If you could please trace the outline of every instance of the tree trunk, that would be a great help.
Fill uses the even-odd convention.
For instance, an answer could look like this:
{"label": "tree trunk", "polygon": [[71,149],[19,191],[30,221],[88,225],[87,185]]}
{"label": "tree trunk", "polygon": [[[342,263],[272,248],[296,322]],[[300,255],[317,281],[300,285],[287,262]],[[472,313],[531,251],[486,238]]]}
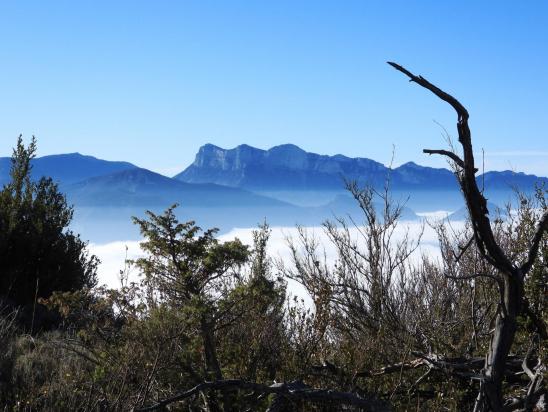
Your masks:
{"label": "tree trunk", "polygon": [[513,273],[504,275],[504,283],[503,300],[495,321],[495,330],[489,348],[486,360],[485,371],[485,380],[483,384],[483,394],[479,395],[475,410],[480,411],[499,411],[503,409],[503,400],[502,387],[507,357],[511,349],[517,327],[517,317],[520,312],[520,308],[523,296],[523,287],[519,270]]}
{"label": "tree trunk", "polygon": [[[222,372],[218,360],[216,350],[216,346],[214,338],[212,326],[207,317],[207,315],[203,314],[200,319],[201,333],[204,351],[204,359],[206,376],[205,379],[219,381],[223,379]],[[224,409],[220,405],[217,397],[215,391],[211,391],[205,396],[207,403],[206,408],[212,412],[220,412]]]}
{"label": "tree trunk", "polygon": [[201,322],[201,332],[203,345],[204,349],[205,367],[208,378],[213,378],[217,380],[222,380],[223,378],[221,369],[218,360],[216,352],[216,347],[212,329],[211,325],[206,316],[207,315],[202,315],[200,322]]}

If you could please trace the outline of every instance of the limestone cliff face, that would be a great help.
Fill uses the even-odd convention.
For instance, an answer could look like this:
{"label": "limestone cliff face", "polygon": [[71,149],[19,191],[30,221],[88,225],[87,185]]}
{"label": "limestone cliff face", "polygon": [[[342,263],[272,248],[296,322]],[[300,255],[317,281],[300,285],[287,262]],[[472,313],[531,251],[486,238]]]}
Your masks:
{"label": "limestone cliff face", "polygon": [[201,147],[192,165],[174,177],[187,183],[211,183],[257,190],[335,190],[343,188],[345,180],[355,180],[362,184],[383,185],[389,175],[395,187],[409,187],[422,186],[426,188],[453,187],[455,183],[453,175],[447,169],[436,169],[424,167],[412,163],[408,163],[392,170],[380,163],[366,158],[352,158],[342,155],[328,156],[307,152],[292,144],[279,145],[268,150],[262,150],[246,145],[240,145],[233,149],[225,149],[209,144]]}
{"label": "limestone cliff face", "polygon": [[280,145],[267,150],[262,150],[246,145],[241,145],[233,149],[225,149],[209,144],[201,147],[193,164],[174,178],[191,183],[215,183],[230,186],[252,189],[293,189],[297,190],[308,189],[335,189],[342,188],[344,184],[344,179],[371,179],[376,181],[386,175],[388,169],[380,163],[365,158],[350,158],[342,155],[330,156],[309,153],[292,144]]}

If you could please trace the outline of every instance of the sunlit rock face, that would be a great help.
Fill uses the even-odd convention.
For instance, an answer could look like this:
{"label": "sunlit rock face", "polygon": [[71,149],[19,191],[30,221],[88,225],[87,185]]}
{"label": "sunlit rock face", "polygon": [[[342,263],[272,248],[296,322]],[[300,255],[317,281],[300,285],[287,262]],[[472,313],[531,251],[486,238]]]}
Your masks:
{"label": "sunlit rock face", "polygon": [[[201,147],[193,164],[173,178],[190,183],[211,183],[260,191],[301,190],[339,190],[343,188],[345,181],[356,181],[360,184],[383,187],[389,179],[392,190],[411,190],[415,191],[448,190],[458,191],[458,186],[453,173],[449,169],[425,167],[411,161],[392,169],[376,161],[365,158],[353,158],[338,154],[333,156],[323,155],[307,152],[293,144],[285,144],[264,150],[245,145],[241,145],[231,149],[225,149],[208,144]],[[502,172],[489,172],[478,176],[478,181],[489,190],[506,190],[515,185],[525,191],[531,190],[535,183],[548,182],[547,178],[504,171]]]}
{"label": "sunlit rock face", "polygon": [[277,189],[310,190],[343,188],[345,179],[376,182],[381,182],[386,175],[388,169],[380,163],[365,158],[351,158],[341,155],[329,156],[306,152],[297,146],[290,144],[276,146],[268,150],[262,150],[246,145],[240,145],[233,149],[224,149],[209,144],[201,147],[193,164],[174,178],[191,183],[213,183],[250,189]]}

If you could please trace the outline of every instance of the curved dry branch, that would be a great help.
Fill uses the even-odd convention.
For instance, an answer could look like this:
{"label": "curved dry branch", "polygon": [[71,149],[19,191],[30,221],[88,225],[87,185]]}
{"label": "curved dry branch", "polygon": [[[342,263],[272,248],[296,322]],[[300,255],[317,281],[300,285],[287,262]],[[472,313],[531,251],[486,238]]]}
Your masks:
{"label": "curved dry branch", "polygon": [[431,83],[421,76],[417,76],[400,65],[392,62],[387,63],[409,77],[411,81],[416,83],[430,91],[442,100],[451,105],[456,112],[458,117],[457,127],[459,140],[463,150],[464,159],[460,159],[457,155],[449,151],[435,150],[427,150],[426,153],[434,153],[446,155],[462,167],[463,173],[457,175],[466,202],[474,232],[474,236],[479,250],[490,263],[498,269],[508,275],[513,274],[516,269],[502,250],[496,241],[490,223],[487,202],[478,187],[475,177],[476,169],[474,165],[474,160],[470,129],[468,124],[469,114],[465,107],[455,98]]}
{"label": "curved dry branch", "polygon": [[482,278],[480,277],[492,279],[500,285],[502,283],[500,278],[495,275],[490,274],[486,273],[476,273],[469,275],[465,275],[457,276],[446,274],[444,272],[444,276],[449,279],[456,280],[470,280],[480,278]]}
{"label": "curved dry branch", "polygon": [[[423,153],[431,155],[432,154],[438,154],[443,155],[450,158],[452,160],[459,166],[464,169],[465,167],[464,161],[456,154],[450,151],[441,149],[423,149]],[[476,172],[479,170],[476,168],[474,168],[474,172]]]}
{"label": "curved dry branch", "polygon": [[397,70],[403,73],[409,77],[411,81],[415,82],[423,87],[428,89],[441,99],[445,101],[451,105],[458,113],[467,119],[469,117],[468,113],[466,109],[457,99],[450,95],[431,83],[427,80],[421,76],[417,76],[412,73],[399,64],[392,62],[386,62]]}
{"label": "curved dry branch", "polygon": [[521,266],[521,271],[523,276],[528,273],[532,266],[537,256],[542,238],[545,232],[548,232],[548,210],[544,212],[544,213],[539,222],[532,240],[530,249],[528,255],[527,259]]}
{"label": "curved dry branch", "polygon": [[525,296],[523,300],[522,307],[523,313],[527,316],[532,323],[536,329],[536,331],[542,340],[548,339],[548,333],[546,325],[543,319],[536,314],[531,308],[528,300]]}
{"label": "curved dry branch", "polygon": [[261,394],[272,394],[281,395],[286,398],[292,400],[299,400],[317,403],[330,403],[356,406],[367,412],[387,412],[392,410],[385,402],[373,399],[365,399],[353,393],[311,388],[299,381],[288,383],[276,383],[270,386],[252,382],[236,379],[216,381],[204,382],[182,393],[166,399],[144,408],[134,409],[134,412],[140,412],[157,410],[175,402],[181,401],[199,393],[204,391],[215,390],[223,391],[230,390],[246,390]]}
{"label": "curved dry branch", "polygon": [[452,152],[447,150],[439,149],[423,149],[423,153],[431,155],[432,154],[438,154],[443,155],[448,157],[452,160],[459,166],[464,169],[464,166],[465,168],[464,162],[459,156]]}

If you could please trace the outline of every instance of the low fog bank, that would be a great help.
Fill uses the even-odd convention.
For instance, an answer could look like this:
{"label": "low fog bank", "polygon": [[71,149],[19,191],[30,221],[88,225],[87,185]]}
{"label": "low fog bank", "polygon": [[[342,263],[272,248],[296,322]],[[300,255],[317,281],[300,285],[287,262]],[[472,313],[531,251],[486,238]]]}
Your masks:
{"label": "low fog bank", "polygon": [[[90,243],[89,248],[90,252],[98,256],[102,260],[98,270],[99,282],[113,288],[120,287],[120,272],[125,269],[125,259],[135,259],[143,255],[139,246],[140,240],[127,240],[104,243]],[[410,239],[415,239],[422,233],[420,246],[411,258],[417,260],[424,254],[433,259],[439,259],[440,253],[437,234],[430,224],[439,221],[439,217],[444,217],[449,212],[441,211],[429,213],[423,213],[424,218],[420,221],[403,221],[399,223],[394,236],[394,243],[402,239],[408,233]],[[291,256],[287,241],[293,239],[298,245],[299,233],[297,227],[288,227],[278,226],[272,228],[268,251],[273,260],[281,261],[287,265],[291,265]],[[313,235],[318,241],[329,264],[335,263],[336,255],[336,250],[321,226],[312,226],[304,228],[309,235]],[[235,228],[219,236],[220,241],[224,241],[238,238],[247,245],[252,245],[252,232],[257,228]],[[288,287],[291,293],[306,299],[303,289],[297,284],[290,281]],[[138,271],[134,268],[129,270],[129,281],[139,281]],[[464,221],[452,221],[451,226],[456,232],[464,227]],[[359,239],[358,229],[352,228],[351,233],[354,238]]]}
{"label": "low fog bank", "polygon": [[[359,222],[363,221],[363,213],[348,191],[321,191],[315,192],[291,191],[263,192],[285,203],[277,205],[228,207],[213,204],[206,207],[196,207],[182,203],[175,211],[179,221],[195,220],[202,228],[218,227],[221,234],[228,234],[236,228],[246,228],[253,227],[266,220],[272,227],[292,227],[296,225],[311,227],[320,226],[326,218],[337,216],[350,217]],[[141,238],[138,227],[133,224],[131,217],[136,216],[141,218],[145,216],[145,210],[149,209],[156,213],[161,213],[172,204],[167,204],[160,206],[96,207],[76,206],[71,229],[80,234],[83,239],[96,244],[106,244],[123,240],[137,241]],[[410,192],[394,191],[391,195],[391,203],[403,205],[401,220],[409,221],[419,221],[426,216],[446,217],[452,213],[451,218],[454,222],[466,219],[467,213],[460,192],[447,190],[448,191],[422,191]],[[493,213],[515,197],[508,191],[493,191],[489,193],[489,208]],[[382,201],[379,197],[375,202],[381,207]]]}

